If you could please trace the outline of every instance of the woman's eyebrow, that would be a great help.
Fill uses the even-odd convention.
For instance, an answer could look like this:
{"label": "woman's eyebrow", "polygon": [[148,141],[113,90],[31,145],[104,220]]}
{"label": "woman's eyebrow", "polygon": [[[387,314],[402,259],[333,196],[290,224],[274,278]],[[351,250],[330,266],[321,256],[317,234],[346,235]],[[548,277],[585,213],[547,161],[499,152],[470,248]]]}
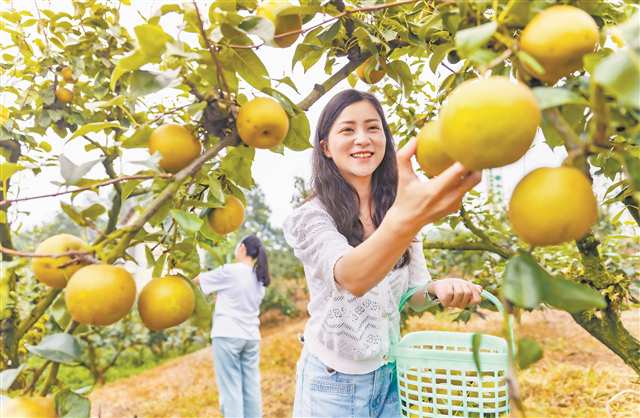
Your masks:
{"label": "woman's eyebrow", "polygon": [[[347,120],[345,121],[340,121],[339,120],[338,125],[345,124],[354,124],[357,122],[352,120]],[[377,118],[372,118],[364,121],[364,123],[376,122],[380,122],[381,121]]]}

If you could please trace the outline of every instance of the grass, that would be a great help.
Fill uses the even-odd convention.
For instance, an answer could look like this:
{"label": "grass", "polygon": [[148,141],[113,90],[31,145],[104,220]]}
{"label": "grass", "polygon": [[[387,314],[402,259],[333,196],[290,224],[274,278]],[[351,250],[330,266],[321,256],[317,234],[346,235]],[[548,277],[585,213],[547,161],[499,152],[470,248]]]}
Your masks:
{"label": "grass", "polygon": [[[520,390],[529,418],[594,418],[607,417],[608,401],[612,418],[638,417],[639,395],[632,393],[624,393],[612,401],[615,396],[625,390],[640,391],[638,377],[617,357],[574,323],[568,314],[556,311],[526,313],[519,328],[519,335],[537,339],[546,350],[543,359],[532,367],[519,373]],[[207,348],[166,362],[139,375],[119,380],[94,391],[91,396],[95,415],[101,414],[102,418],[127,416],[168,418],[173,417],[192,418],[219,416],[218,401],[210,349]],[[264,417],[290,417],[295,386],[295,368],[301,347],[296,337],[304,329],[304,319],[271,325],[264,330],[261,351],[261,367]],[[451,323],[445,315],[434,316],[426,314],[421,317],[411,318],[408,323],[408,330],[438,329],[499,333],[501,322],[496,314],[489,314],[486,320],[475,318],[468,325]],[[640,331],[640,314],[636,311],[626,313],[624,319],[629,329]]]}

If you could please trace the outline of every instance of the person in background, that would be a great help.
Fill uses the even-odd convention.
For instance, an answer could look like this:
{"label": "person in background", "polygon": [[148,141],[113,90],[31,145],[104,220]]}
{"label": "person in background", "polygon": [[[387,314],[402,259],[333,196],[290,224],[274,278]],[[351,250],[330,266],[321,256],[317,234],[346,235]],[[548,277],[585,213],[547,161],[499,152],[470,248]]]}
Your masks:
{"label": "person in background", "polygon": [[229,263],[210,271],[200,273],[194,280],[205,294],[217,293],[211,334],[212,340],[214,364],[219,395],[220,409],[223,416],[228,418],[235,417],[253,418],[262,416],[262,407],[259,364],[260,352],[259,308],[270,280],[267,254],[261,240],[254,235],[249,235],[239,242],[235,250],[235,263]]}

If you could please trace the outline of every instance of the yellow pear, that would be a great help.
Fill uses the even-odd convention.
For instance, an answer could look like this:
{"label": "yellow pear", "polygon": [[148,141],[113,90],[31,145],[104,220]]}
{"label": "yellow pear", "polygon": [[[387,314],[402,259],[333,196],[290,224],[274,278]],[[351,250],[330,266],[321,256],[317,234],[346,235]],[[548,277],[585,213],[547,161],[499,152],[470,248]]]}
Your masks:
{"label": "yellow pear", "polygon": [[58,100],[63,103],[70,103],[73,99],[74,95],[72,91],[64,87],[58,87],[55,92],[55,95]]}
{"label": "yellow pear", "polygon": [[244,220],[244,206],[238,198],[232,195],[225,195],[225,202],[223,207],[213,209],[210,213],[208,220],[211,227],[216,233],[224,235],[233,231],[239,228]]}
{"label": "yellow pear", "polygon": [[567,5],[557,5],[548,8],[539,13],[527,24],[520,37],[520,48],[538,61],[545,70],[544,74],[537,73],[530,67],[523,63],[526,70],[536,77],[550,84],[554,84],[557,80],[583,67],[582,59],[584,55],[594,51],[598,44],[599,38],[599,32],[597,24],[589,14],[578,8]]}
{"label": "yellow pear", "polygon": [[511,81],[504,77],[495,76],[484,79],[468,80],[459,85],[448,97],[440,113],[440,134],[448,155],[455,160],[460,162],[468,169],[476,170],[503,166],[514,162],[522,157],[530,147],[541,119],[541,112],[534,96],[530,89],[522,83]]}
{"label": "yellow pear", "polygon": [[60,73],[62,77],[65,82],[72,83],[75,81],[73,76],[73,72],[71,68],[69,67],[64,67],[60,72]]}
{"label": "yellow pear", "polygon": [[417,136],[417,142],[416,159],[421,168],[430,178],[438,175],[450,166],[455,162],[446,152],[446,147],[440,136],[439,125],[437,121],[431,121],[424,125]]}
{"label": "yellow pear", "polygon": [[3,398],[3,400],[0,404],[0,417],[7,418],[57,418],[55,404],[53,398],[37,397],[18,397],[14,398]]}
{"label": "yellow pear", "polygon": [[266,149],[276,146],[282,143],[286,137],[289,129],[289,120],[286,113],[278,102],[270,98],[264,98],[256,98],[242,105],[238,113],[236,125],[239,135],[243,142],[252,147]]}
{"label": "yellow pear", "polygon": [[[374,57],[370,57],[357,67],[356,73],[360,80],[368,84],[375,84],[381,80],[386,74],[384,70],[380,65],[380,64]],[[369,72],[367,77],[367,71]]]}
{"label": "yellow pear", "polygon": [[65,290],[65,300],[67,308],[72,318],[81,324],[100,325],[110,325],[121,319],[129,312],[135,301],[136,293],[136,284],[131,274],[123,267],[103,264],[95,264],[81,268],[70,279]]}
{"label": "yellow pear", "polygon": [[[37,280],[53,288],[64,288],[72,275],[78,270],[83,267],[83,264],[75,263],[62,268],[60,266],[67,264],[71,261],[71,257],[48,258],[50,257],[34,257],[32,260],[32,270]],[[88,251],[89,247],[87,243],[79,238],[69,234],[59,234],[48,238],[38,245],[35,252],[37,254],[60,254],[75,251]]]}
{"label": "yellow pear", "polygon": [[[300,14],[294,14],[280,15],[282,11],[293,5],[283,0],[271,0],[262,3],[257,10],[257,15],[265,18],[272,22],[275,28],[275,36],[294,31],[300,31],[302,24],[302,20]],[[288,47],[294,43],[300,34],[298,32],[278,38],[274,38],[274,43],[278,46],[282,48]]]}
{"label": "yellow pear", "polygon": [[154,278],[144,287],[140,294],[138,301],[138,307],[139,313],[143,322],[147,328],[154,330],[162,330],[180,324],[190,317],[195,307],[195,296],[191,287],[182,277],[176,276],[165,276],[167,277]]}
{"label": "yellow pear", "polygon": [[188,165],[201,154],[201,144],[192,134],[188,129],[182,126],[173,124],[165,124],[155,129],[150,135],[148,146],[150,154],[154,154],[157,150],[161,156],[159,164],[161,168],[171,173],[176,173]]}
{"label": "yellow pear", "polygon": [[591,184],[585,175],[577,169],[572,167],[559,167],[555,168],[539,168],[526,175],[515,188],[511,197],[508,212],[508,216],[516,233],[523,241],[536,246],[554,245],[579,239],[588,232],[597,219],[597,202],[593,192]]}

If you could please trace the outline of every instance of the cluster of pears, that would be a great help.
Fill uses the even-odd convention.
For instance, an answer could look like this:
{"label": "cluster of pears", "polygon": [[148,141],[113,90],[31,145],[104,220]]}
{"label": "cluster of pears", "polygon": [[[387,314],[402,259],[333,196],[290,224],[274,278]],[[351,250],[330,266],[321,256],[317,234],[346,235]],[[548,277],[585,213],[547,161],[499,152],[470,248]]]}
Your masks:
{"label": "cluster of pears", "polygon": [[[67,308],[72,319],[82,324],[104,326],[112,324],[123,318],[132,308],[136,299],[136,284],[131,274],[124,268],[116,265],[71,263],[69,256],[55,258],[45,257],[35,257],[32,262],[32,269],[37,280],[51,287],[65,290],[64,298]],[[138,298],[138,309],[143,323],[152,330],[160,330],[180,324],[190,317],[195,307],[195,295],[190,285],[182,278],[175,275],[152,279],[143,289]],[[79,238],[69,234],[58,234],[43,241],[36,249],[36,254],[56,255],[74,251],[89,251],[89,245]]]}
{"label": "cluster of pears", "polygon": [[[247,145],[255,148],[268,149],[282,144],[289,130],[289,119],[281,105],[274,99],[263,97],[258,97],[244,104],[239,110],[236,122],[236,129],[241,140]],[[159,166],[164,170],[171,173],[176,173],[191,164],[200,154],[202,149],[201,144],[187,128],[174,124],[165,124],[155,129],[149,137],[148,148],[150,154],[159,153],[160,157]],[[223,206],[212,210],[208,216],[209,224],[214,231],[220,234],[226,234],[237,230],[244,220],[244,206],[239,199],[231,195],[226,195]]]}
{"label": "cluster of pears", "polygon": [[[515,162],[525,154],[531,145],[541,118],[541,113],[534,96],[526,85],[500,76],[466,81],[460,85],[449,95],[440,112],[438,119],[427,123],[418,134],[416,156],[419,165],[429,177],[437,176],[457,160],[469,169],[476,170],[499,167]],[[527,243],[538,246],[553,245],[578,239],[585,235],[597,219],[597,204],[589,179],[576,168],[565,167],[535,169],[522,179],[512,194],[508,214],[516,234]]]}
{"label": "cluster of pears", "polygon": [[[55,91],[55,95],[58,101],[65,104],[70,103],[73,99],[74,95],[73,91],[67,88],[62,85],[58,85]],[[66,66],[60,70],[59,74],[63,82],[71,84],[75,83],[75,79],[73,73],[73,71],[70,67]]]}

